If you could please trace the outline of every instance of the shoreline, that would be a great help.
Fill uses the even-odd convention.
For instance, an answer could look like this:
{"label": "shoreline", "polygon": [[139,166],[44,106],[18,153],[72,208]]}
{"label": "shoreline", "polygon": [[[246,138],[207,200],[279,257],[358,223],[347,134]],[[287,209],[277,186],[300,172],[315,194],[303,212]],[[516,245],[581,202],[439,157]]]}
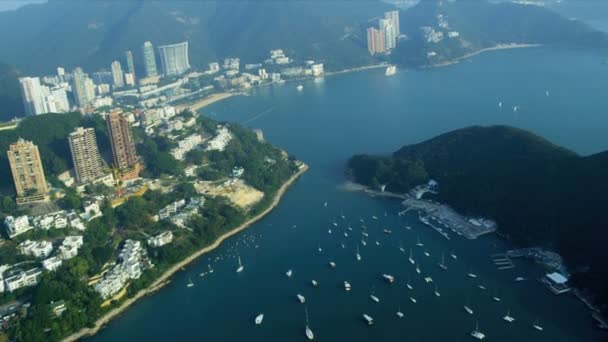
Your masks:
{"label": "shoreline", "polygon": [[188,109],[195,112],[203,108],[216,102],[218,102],[238,94],[227,92],[223,92],[219,93],[215,93],[197,101],[183,105],[176,106],[177,111],[181,112],[182,110]]}
{"label": "shoreline", "polygon": [[427,68],[435,68],[444,67],[457,64],[462,61],[483,53],[487,52],[504,50],[519,49],[524,48],[539,47],[543,44],[526,44],[512,43],[510,44],[500,44],[490,47],[480,49],[455,58],[451,60],[429,65]]}
{"label": "shoreline", "polygon": [[286,192],[300,176],[306,172],[309,168],[307,164],[301,163],[300,169],[287,180],[279,189],[275,195],[270,206],[262,212],[248,220],[239,226],[225,233],[219,237],[211,244],[195,252],[183,260],[179,262],[167,270],[148,287],[139,291],[136,295],[126,300],[118,307],[111,310],[98,319],[93,328],[84,328],[66,337],[62,341],[69,342],[76,341],[82,338],[92,336],[101,330],[104,326],[123,312],[140,299],[155,292],[164,286],[173,275],[187,265],[201,256],[210,252],[217,248],[227,239],[243,231],[266,216],[279,204],[281,199]]}

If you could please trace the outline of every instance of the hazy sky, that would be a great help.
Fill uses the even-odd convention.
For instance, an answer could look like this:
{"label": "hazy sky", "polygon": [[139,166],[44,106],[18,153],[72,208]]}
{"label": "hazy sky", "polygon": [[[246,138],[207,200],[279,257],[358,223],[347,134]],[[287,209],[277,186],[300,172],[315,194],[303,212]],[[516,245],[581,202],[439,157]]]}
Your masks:
{"label": "hazy sky", "polygon": [[0,0],[0,11],[3,11],[16,9],[26,4],[33,3],[38,3],[45,2],[48,0]]}

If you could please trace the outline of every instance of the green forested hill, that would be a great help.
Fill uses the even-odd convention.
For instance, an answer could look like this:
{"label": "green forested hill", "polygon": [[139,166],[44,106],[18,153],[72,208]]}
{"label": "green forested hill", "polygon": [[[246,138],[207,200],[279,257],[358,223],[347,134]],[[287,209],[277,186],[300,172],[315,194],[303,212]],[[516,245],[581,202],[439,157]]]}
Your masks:
{"label": "green forested hill", "polygon": [[20,92],[20,88],[18,79],[19,75],[19,71],[15,68],[6,64],[0,62],[0,122],[9,120],[15,117],[22,116],[24,111]]}
{"label": "green forested hill", "polygon": [[[472,127],[450,132],[421,143],[404,147],[389,157],[355,156],[349,161],[350,172],[355,181],[372,186],[386,184],[388,190],[402,192],[429,179],[436,179],[441,186],[437,199],[452,206],[461,213],[492,217],[498,222],[500,231],[520,245],[542,245],[558,250],[565,258],[575,272],[584,270],[588,273],[578,273],[574,281],[594,276],[596,281],[581,281],[582,286],[592,288],[603,297],[603,303],[608,304],[608,253],[605,247],[608,243],[608,226],[604,218],[607,207],[608,181],[605,175],[608,170],[608,152],[585,157],[553,144],[529,132],[506,126]],[[405,169],[403,165],[417,165]]]}

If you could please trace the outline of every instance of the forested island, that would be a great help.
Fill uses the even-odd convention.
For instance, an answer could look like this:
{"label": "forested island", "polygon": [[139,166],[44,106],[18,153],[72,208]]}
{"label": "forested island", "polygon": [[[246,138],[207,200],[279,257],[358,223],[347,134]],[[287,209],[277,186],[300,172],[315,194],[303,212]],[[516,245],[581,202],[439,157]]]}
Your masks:
{"label": "forested island", "polygon": [[386,191],[402,193],[431,179],[439,182],[439,192],[430,197],[448,205],[465,215],[490,217],[498,223],[499,232],[519,246],[542,246],[556,250],[562,255],[573,273],[571,280],[578,287],[591,293],[605,313],[608,305],[608,253],[605,247],[608,242],[605,219],[608,184],[604,172],[608,167],[608,151],[589,156],[581,156],[524,130],[505,126],[482,127],[474,126],[446,133],[418,144],[405,146],[389,156],[355,155],[348,162],[348,175],[353,181],[376,189],[385,186]]}

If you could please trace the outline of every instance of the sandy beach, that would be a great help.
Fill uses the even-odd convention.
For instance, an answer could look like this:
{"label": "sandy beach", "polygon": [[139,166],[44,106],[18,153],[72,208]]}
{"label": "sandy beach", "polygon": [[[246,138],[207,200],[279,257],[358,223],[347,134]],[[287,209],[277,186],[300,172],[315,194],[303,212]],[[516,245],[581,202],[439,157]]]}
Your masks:
{"label": "sandy beach", "polygon": [[274,209],[279,204],[280,200],[287,190],[302,174],[308,170],[308,166],[302,163],[298,172],[293,175],[288,181],[283,184],[274,197],[270,206],[261,213],[234,229],[222,235],[212,244],[196,252],[172,267],[165,272],[146,289],[140,291],[134,296],[128,299],[117,308],[113,309],[97,320],[94,327],[90,328],[85,328],[65,338],[63,341],[76,341],[87,336],[94,335],[106,324],[125,310],[135,302],[143,297],[152,293],[159,289],[167,283],[168,279],[182,268],[196,259],[220,246],[222,242],[244,230],[254,223],[260,220]]}
{"label": "sandy beach", "polygon": [[211,104],[225,99],[235,95],[234,93],[229,93],[225,92],[223,93],[218,93],[212,94],[205,98],[190,104],[185,105],[181,105],[177,107],[177,111],[179,112],[185,109],[189,109],[194,112],[202,108]]}

